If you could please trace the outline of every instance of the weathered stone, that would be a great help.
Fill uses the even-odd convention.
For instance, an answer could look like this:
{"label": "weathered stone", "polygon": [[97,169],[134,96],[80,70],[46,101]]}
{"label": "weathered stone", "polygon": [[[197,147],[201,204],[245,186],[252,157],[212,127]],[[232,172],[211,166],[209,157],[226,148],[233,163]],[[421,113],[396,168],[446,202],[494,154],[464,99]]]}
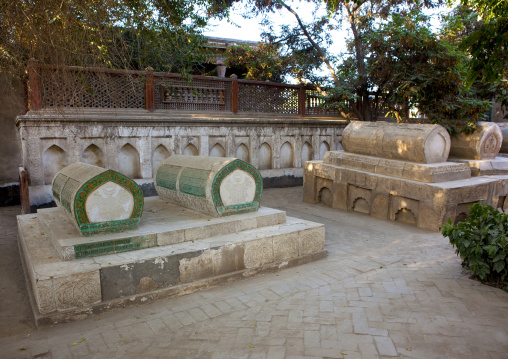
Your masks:
{"label": "weathered stone", "polygon": [[344,129],[342,139],[342,146],[346,152],[376,157],[420,163],[434,163],[446,161],[450,148],[450,137],[448,133],[442,126],[436,125],[395,124],[389,123],[365,122],[353,121]]}
{"label": "weathered stone", "polygon": [[476,130],[470,134],[458,134],[452,137],[451,141],[450,158],[456,158],[478,160],[495,159],[499,152],[503,141],[503,135],[498,125],[491,122],[479,122]]}
{"label": "weathered stone", "polygon": [[213,216],[225,216],[256,211],[259,207],[262,191],[263,181],[258,171],[251,165],[241,160],[232,158],[193,156],[182,156],[176,155],[168,158],[156,169],[154,177],[155,188],[163,200]]}
{"label": "weathered stone", "polygon": [[245,255],[244,262],[246,268],[253,268],[258,267],[271,262],[274,260],[273,249],[273,240],[270,236],[270,238],[264,238],[259,240],[246,242],[245,245]]}

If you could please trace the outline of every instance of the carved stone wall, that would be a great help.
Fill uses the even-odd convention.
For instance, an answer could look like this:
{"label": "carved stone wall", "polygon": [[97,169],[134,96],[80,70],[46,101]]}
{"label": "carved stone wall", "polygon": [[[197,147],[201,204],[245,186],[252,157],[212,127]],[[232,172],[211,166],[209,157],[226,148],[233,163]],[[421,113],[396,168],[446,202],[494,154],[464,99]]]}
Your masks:
{"label": "carved stone wall", "polygon": [[338,148],[346,122],[341,120],[290,117],[272,118],[214,118],[203,116],[174,115],[167,112],[125,111],[113,110],[109,111],[76,110],[72,112],[54,111],[30,112],[16,119],[22,143],[23,164],[30,174],[31,186],[49,185],[53,175],[66,165],[79,161],[102,166],[118,171],[136,179],[151,179],[155,169],[166,157],[175,154],[238,157],[259,169],[264,178],[274,178],[288,176],[303,177],[303,161],[319,159],[329,148]]}

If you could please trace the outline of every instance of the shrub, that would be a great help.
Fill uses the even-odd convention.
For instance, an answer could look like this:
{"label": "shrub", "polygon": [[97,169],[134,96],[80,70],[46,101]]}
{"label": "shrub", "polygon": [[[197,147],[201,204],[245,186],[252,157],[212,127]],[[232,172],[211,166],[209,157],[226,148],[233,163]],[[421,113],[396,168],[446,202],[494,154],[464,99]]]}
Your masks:
{"label": "shrub", "polygon": [[462,267],[467,267],[482,281],[508,290],[508,280],[507,276],[508,272],[508,246],[506,237],[508,234],[508,215],[497,211],[491,206],[474,203],[470,208],[470,214],[466,220],[453,225],[450,220],[444,225],[442,233],[445,237],[449,237],[451,245],[456,247],[456,253],[462,258]]}

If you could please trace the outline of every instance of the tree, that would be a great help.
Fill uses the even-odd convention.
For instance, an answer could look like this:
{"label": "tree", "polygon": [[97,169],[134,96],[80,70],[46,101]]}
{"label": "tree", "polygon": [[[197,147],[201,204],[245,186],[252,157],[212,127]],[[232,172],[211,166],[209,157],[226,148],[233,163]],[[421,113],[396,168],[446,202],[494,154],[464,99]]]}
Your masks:
{"label": "tree", "polygon": [[204,40],[199,31],[206,23],[206,17],[195,11],[201,6],[209,6],[209,0],[199,0],[190,2],[183,0],[18,0],[0,3],[0,72],[13,72],[23,77],[27,59],[34,58],[43,63],[88,66],[103,66],[122,69],[143,69],[149,65],[158,70],[187,72],[193,64],[204,58],[200,50]]}
{"label": "tree", "polygon": [[284,82],[284,75],[288,72],[287,68],[287,64],[285,60],[278,52],[278,45],[261,43],[255,49],[246,44],[229,47],[226,52],[226,57],[225,64],[230,68],[239,68],[243,72],[241,76],[249,80],[253,80],[277,82]]}

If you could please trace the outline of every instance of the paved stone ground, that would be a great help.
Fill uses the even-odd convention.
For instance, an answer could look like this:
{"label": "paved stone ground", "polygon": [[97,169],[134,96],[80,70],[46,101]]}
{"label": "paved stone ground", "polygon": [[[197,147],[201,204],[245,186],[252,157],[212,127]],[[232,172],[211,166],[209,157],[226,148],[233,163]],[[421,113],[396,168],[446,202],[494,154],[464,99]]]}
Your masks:
{"label": "paved stone ground", "polygon": [[298,267],[237,282],[229,285],[143,306],[110,312],[97,317],[36,331],[29,321],[29,313],[16,246],[14,215],[19,208],[0,208],[0,272],[3,287],[1,292],[0,357],[5,358],[234,358],[369,358],[508,358],[508,293],[483,285],[463,274],[460,263],[448,241],[439,234],[418,229],[407,225],[377,220],[360,214],[342,212],[321,206],[302,203],[302,188],[264,190],[263,205],[286,210],[289,215],[326,224],[326,247],[330,254],[326,259]]}

